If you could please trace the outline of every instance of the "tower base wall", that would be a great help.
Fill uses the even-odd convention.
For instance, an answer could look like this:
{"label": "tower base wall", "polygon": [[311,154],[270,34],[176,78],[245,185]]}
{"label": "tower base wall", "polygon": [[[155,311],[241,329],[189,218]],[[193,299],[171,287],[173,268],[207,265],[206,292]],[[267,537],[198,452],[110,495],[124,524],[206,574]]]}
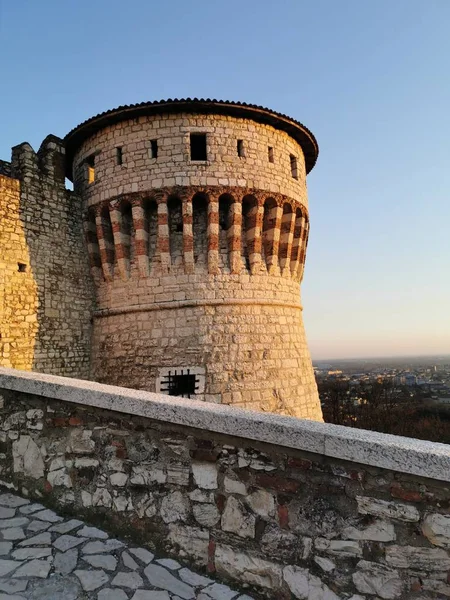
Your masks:
{"label": "tower base wall", "polygon": [[[111,308],[98,313],[94,321],[92,366],[94,380],[115,385],[146,390],[168,392],[168,374],[193,373],[196,377],[197,389],[193,397],[211,402],[223,403],[249,409],[286,414],[307,419],[322,420],[321,409],[310,356],[307,345],[297,284],[277,277],[268,287],[268,277],[257,278],[251,287],[247,282],[249,276],[231,276],[211,277],[210,289],[218,289],[218,279],[223,279],[224,297],[199,300],[199,287],[204,286],[203,295],[208,296],[208,285],[194,282],[190,283],[192,299],[165,301]],[[261,287],[258,291],[257,280],[261,278]],[[189,283],[184,286],[186,296]],[[180,282],[176,288],[180,295]]]}

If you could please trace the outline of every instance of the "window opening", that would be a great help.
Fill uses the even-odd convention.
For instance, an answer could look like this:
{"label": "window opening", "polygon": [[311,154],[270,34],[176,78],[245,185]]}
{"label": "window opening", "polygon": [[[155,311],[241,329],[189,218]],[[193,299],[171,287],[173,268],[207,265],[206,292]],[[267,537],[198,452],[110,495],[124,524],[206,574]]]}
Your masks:
{"label": "window opening", "polygon": [[158,144],[156,139],[152,139],[154,140],[150,140],[150,158],[156,159],[158,155]]}
{"label": "window opening", "polygon": [[297,160],[297,159],[294,155],[290,155],[290,160],[291,174],[294,179],[298,179]]}
{"label": "window opening", "polygon": [[244,143],[243,140],[239,139],[241,140],[237,140],[237,152],[239,157],[245,157]]}
{"label": "window opening", "polygon": [[207,159],[206,134],[196,134],[190,133],[190,157],[192,161],[206,161]]}
{"label": "window opening", "polygon": [[25,272],[27,267],[25,263],[18,262],[18,272],[24,273]]}
{"label": "window opening", "polygon": [[268,146],[268,159],[270,163],[274,163],[274,152],[273,147]]}
{"label": "window opening", "polygon": [[122,165],[123,163],[123,151],[122,147],[117,147],[116,150],[116,159],[117,165]]}
{"label": "window opening", "polygon": [[161,392],[166,393],[172,396],[179,396],[189,398],[196,395],[196,393],[199,388],[199,382],[198,375],[192,374],[191,373],[189,368],[185,369],[177,369],[169,371],[168,374],[163,377],[161,383]]}
{"label": "window opening", "polygon": [[94,183],[95,179],[95,156],[93,155],[87,158],[86,157],[87,172],[88,184]]}

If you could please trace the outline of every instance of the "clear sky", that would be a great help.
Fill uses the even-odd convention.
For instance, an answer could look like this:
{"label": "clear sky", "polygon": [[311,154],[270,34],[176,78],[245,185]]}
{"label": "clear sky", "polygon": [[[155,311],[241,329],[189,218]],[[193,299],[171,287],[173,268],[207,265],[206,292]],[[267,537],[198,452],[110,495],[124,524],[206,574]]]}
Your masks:
{"label": "clear sky", "polygon": [[222,2],[211,0],[76,0],[0,0],[0,158],[9,160],[11,146],[27,140],[36,148],[49,132],[63,137],[74,126],[96,113],[123,104],[163,98],[202,97],[238,100],[264,105],[300,120],[314,132],[320,145],[320,158],[308,181],[312,228],[302,293],[309,344],[314,358],[450,353],[450,0],[229,0]]}

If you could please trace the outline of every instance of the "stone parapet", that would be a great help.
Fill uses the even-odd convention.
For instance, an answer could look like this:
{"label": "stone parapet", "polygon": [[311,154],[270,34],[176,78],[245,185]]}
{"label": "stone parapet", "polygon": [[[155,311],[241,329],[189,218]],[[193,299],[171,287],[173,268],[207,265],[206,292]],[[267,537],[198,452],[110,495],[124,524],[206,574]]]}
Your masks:
{"label": "stone parapet", "polygon": [[3,399],[0,417],[2,484],[94,522],[148,546],[184,559],[232,583],[249,586],[249,593],[256,598],[341,600],[378,598],[400,600],[438,599],[449,596],[448,574],[450,570],[450,517],[448,513],[450,470],[449,446],[274,415],[253,413],[224,406],[52,376],[0,369],[0,393]]}

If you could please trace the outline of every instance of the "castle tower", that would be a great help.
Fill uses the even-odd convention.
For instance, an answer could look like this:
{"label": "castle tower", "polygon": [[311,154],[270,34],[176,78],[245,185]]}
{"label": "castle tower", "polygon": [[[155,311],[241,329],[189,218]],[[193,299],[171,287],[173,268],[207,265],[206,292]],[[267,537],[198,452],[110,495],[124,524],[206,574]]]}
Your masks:
{"label": "castle tower", "polygon": [[121,107],[93,117],[70,132],[65,139],[68,173],[85,207],[85,226],[92,275],[95,283],[97,307],[94,315],[92,341],[92,378],[101,382],[202,399],[206,401],[321,420],[321,410],[303,324],[300,297],[309,227],[306,175],[314,165],[319,150],[314,136],[304,126],[288,117],[258,106],[210,100],[167,100]]}

